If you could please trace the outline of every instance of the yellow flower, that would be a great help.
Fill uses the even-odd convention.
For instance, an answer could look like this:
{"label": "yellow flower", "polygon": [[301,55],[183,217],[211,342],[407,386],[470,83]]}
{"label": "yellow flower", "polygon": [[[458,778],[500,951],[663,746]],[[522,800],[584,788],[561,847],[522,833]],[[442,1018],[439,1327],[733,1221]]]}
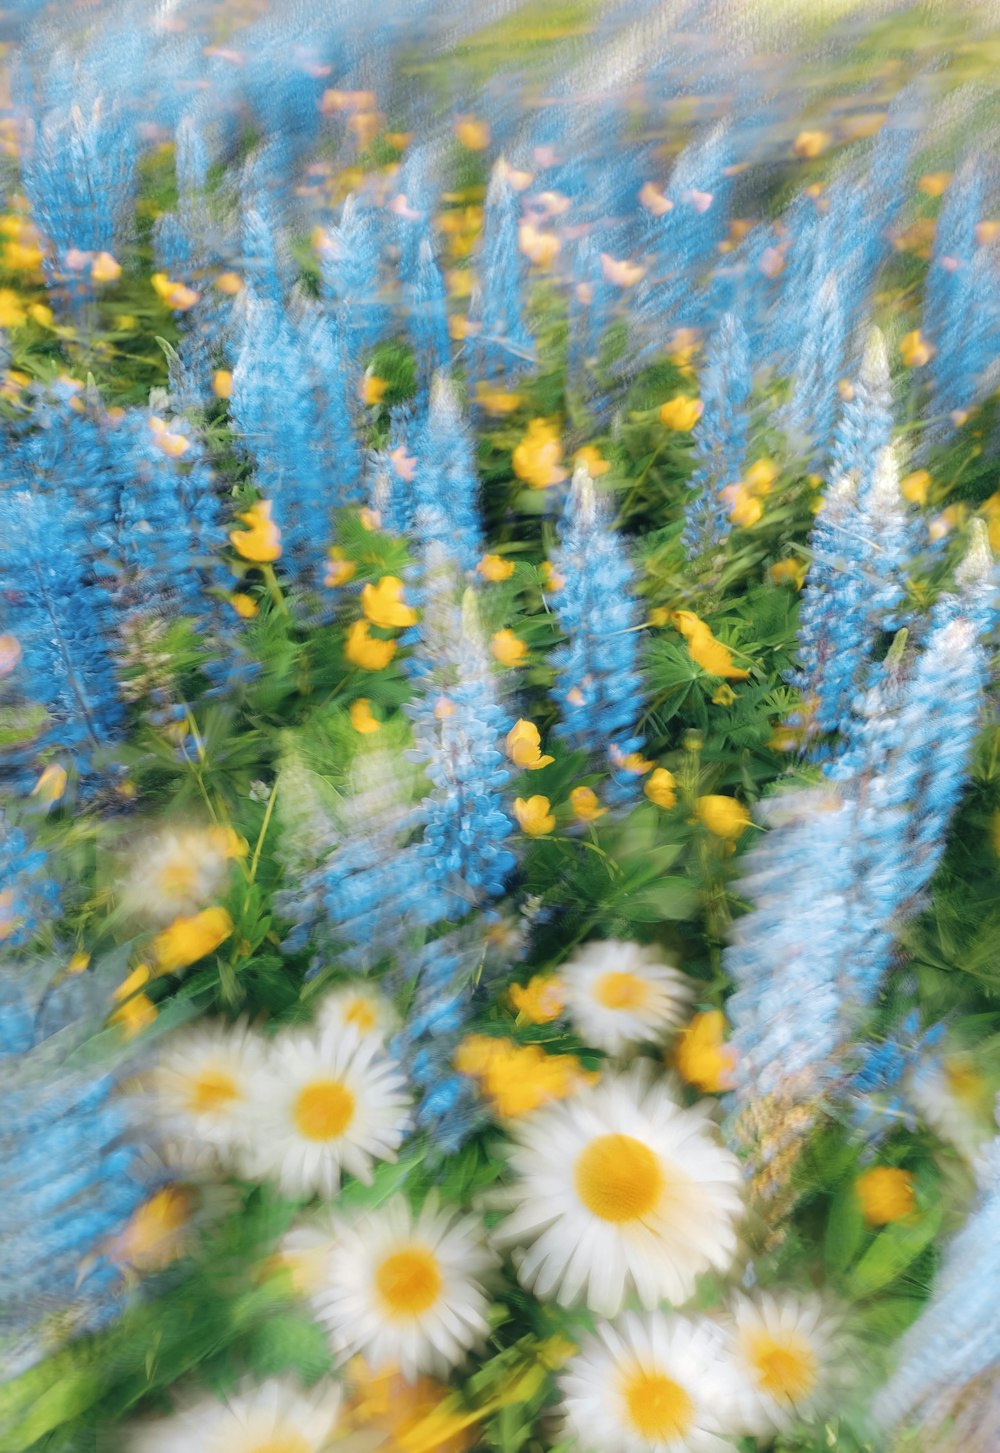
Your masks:
{"label": "yellow flower", "polygon": [[519,249],[531,262],[540,267],[547,267],[558,254],[561,248],[560,240],[554,233],[545,231],[537,227],[530,221],[523,221],[518,228]]}
{"label": "yellow flower", "polygon": [[272,505],[270,501],[261,500],[256,502],[237,518],[249,527],[246,531],[230,531],[229,538],[234,548],[244,559],[256,563],[267,563],[277,560],[281,554],[281,531],[271,518]]}
{"label": "yellow flower", "polygon": [[0,328],[7,329],[13,329],[24,325],[27,320],[27,314],[21,303],[20,296],[11,288],[0,288]]}
{"label": "yellow flower", "polygon": [[525,719],[519,719],[506,737],[506,752],[516,766],[529,770],[536,770],[551,763],[555,758],[541,754],[541,742],[539,730],[534,724]]}
{"label": "yellow flower", "polygon": [[698,797],[695,807],[698,819],[713,835],[728,841],[736,841],[751,822],[750,816],[745,806],[732,797],[725,795],[707,795]]}
{"label": "yellow flower", "polygon": [[941,196],[951,181],[952,173],[947,171],[940,171],[923,175],[917,182],[917,189],[924,194],[933,198]]}
{"label": "yellow flower", "polygon": [[562,466],[562,446],[557,429],[545,419],[537,418],[530,421],[525,436],[513,451],[513,467],[517,477],[537,489],[545,488],[566,478],[566,473]]}
{"label": "yellow flower", "polygon": [[679,1036],[675,1054],[675,1066],[684,1080],[703,1092],[716,1093],[730,1088],[735,1053],[724,1045],[725,1018],[721,1010],[712,1010],[696,1014]]}
{"label": "yellow flower", "polygon": [[521,404],[523,400],[520,394],[493,388],[488,384],[480,382],[476,388],[476,403],[486,412],[500,417],[514,412]]}
{"label": "yellow flower", "polygon": [[805,562],[797,559],[787,559],[775,563],[770,566],[768,572],[769,579],[776,585],[788,584],[797,589],[801,589],[805,578],[807,568]]}
{"label": "yellow flower", "polygon": [[793,151],[796,156],[803,159],[813,159],[820,155],[830,143],[831,138],[827,132],[820,130],[803,130],[797,136],[793,144]]}
{"label": "yellow flower", "polygon": [[730,520],[739,527],[749,528],[758,523],[763,514],[763,507],[760,500],[754,496],[744,484],[731,485],[722,490],[722,497],[728,508]]}
{"label": "yellow flower", "polygon": [[743,483],[755,495],[764,496],[769,495],[778,476],[778,470],[773,460],[765,457],[755,461],[745,473],[743,477]]}
{"label": "yellow flower", "polygon": [[900,482],[900,491],[904,498],[910,502],[922,506],[926,504],[932,480],[930,472],[925,469],[919,469],[904,476]]}
{"label": "yellow flower", "polygon": [[677,395],[662,404],[659,410],[660,421],[668,428],[678,431],[690,431],[701,416],[703,409],[702,401],[689,396]]}
{"label": "yellow flower", "polygon": [[0,678],[8,675],[15,669],[21,658],[22,653],[20,645],[16,637],[8,633],[0,635]]}
{"label": "yellow flower", "polygon": [[88,968],[91,961],[91,955],[83,951],[77,951],[71,957],[65,971],[68,975],[75,975],[84,972]]}
{"label": "yellow flower", "polygon": [[560,1017],[565,1006],[565,994],[561,980],[554,976],[536,975],[525,986],[513,985],[509,991],[509,998],[519,1017],[529,1023],[536,1024],[548,1023]]}
{"label": "yellow flower", "polygon": [[199,300],[200,294],[181,282],[171,280],[165,273],[154,273],[151,277],[152,286],[164,303],[174,311],[187,311]]}
{"label": "yellow flower", "polygon": [[351,626],[348,632],[344,648],[347,661],[365,670],[376,671],[384,669],[392,661],[397,645],[394,641],[385,641],[371,636],[368,625],[364,619],[360,619]]}
{"label": "yellow flower", "polygon": [[509,579],[513,576],[515,568],[514,563],[494,554],[487,554],[482,557],[476,567],[477,571],[485,580],[496,583]]}
{"label": "yellow flower", "polygon": [[662,767],[655,769],[644,784],[643,790],[648,800],[664,810],[669,810],[676,805],[677,797],[675,776],[668,770]]}
{"label": "yellow flower", "polygon": [[206,836],[211,845],[225,858],[230,859],[246,857],[249,851],[248,841],[231,826],[217,826],[208,829]]}
{"label": "yellow flower", "polygon": [[216,289],[226,295],[232,296],[238,293],[243,287],[242,279],[234,272],[228,271],[220,274],[215,280],[214,285]]}
{"label": "yellow flower", "polygon": [[900,354],[905,366],[910,367],[922,367],[928,363],[934,352],[933,347],[924,340],[919,329],[906,334],[900,342]]}
{"label": "yellow flower", "polygon": [[587,445],[576,451],[573,459],[576,464],[585,466],[591,477],[596,478],[606,473],[610,467],[609,463],[603,458],[599,450],[594,445]]}
{"label": "yellow flower", "polygon": [[388,381],[367,372],[362,381],[360,394],[362,402],[368,406],[374,406],[381,403],[388,387]]}
{"label": "yellow flower", "polygon": [[381,728],[381,723],[374,717],[369,700],[365,698],[359,698],[349,707],[349,715],[352,726],[359,734],[368,735],[378,732]]}
{"label": "yellow flower", "polygon": [[720,706],[727,707],[731,706],[736,699],[736,694],[725,681],[716,690],[711,699],[712,703]]}
{"label": "yellow flower", "polygon": [[258,613],[259,607],[256,601],[250,595],[243,592],[235,592],[229,599],[229,603],[240,617],[244,619],[251,619]]}
{"label": "yellow flower", "polygon": [[233,378],[230,370],[220,369],[213,372],[212,385],[214,394],[221,400],[228,400],[232,395]]}
{"label": "yellow flower", "polygon": [[608,809],[601,805],[596,793],[589,787],[581,785],[571,790],[568,798],[576,820],[584,822],[594,821],[605,815]]}
{"label": "yellow flower", "polygon": [[350,581],[356,573],[357,566],[347,559],[344,551],[338,547],[332,547],[328,552],[328,560],[325,567],[324,585],[330,588],[336,588]]}
{"label": "yellow flower", "polygon": [[38,270],[44,256],[42,250],[36,245],[12,241],[7,244],[3,253],[3,260],[5,268],[8,272],[21,272],[32,273]]}
{"label": "yellow flower", "polygon": [[525,642],[519,638],[509,629],[502,629],[493,634],[491,641],[491,653],[502,666],[513,667],[520,665],[527,653],[528,648]]}
{"label": "yellow flower", "polygon": [[132,1038],[153,1023],[157,1016],[157,1008],[145,993],[139,993],[133,995],[122,1004],[109,1017],[109,1023],[120,1025],[128,1038]]}
{"label": "yellow flower", "polygon": [[370,532],[374,532],[380,528],[381,524],[381,516],[378,512],[367,507],[359,509],[358,515],[359,521],[364,529]]}
{"label": "yellow flower", "polygon": [[102,284],[115,282],[121,277],[122,267],[110,253],[103,251],[98,253],[91,265],[91,278],[93,282]]}
{"label": "yellow flower", "polygon": [[202,959],[221,945],[233,932],[233,922],[225,907],[216,904],[190,917],[180,917],[154,937],[151,951],[159,973],[173,973]]}
{"label": "yellow flower", "polygon": [[645,273],[645,268],[626,259],[617,259],[606,253],[600,253],[600,259],[603,275],[607,281],[613,285],[624,289],[633,286],[641,280]]}
{"label": "yellow flower", "polygon": [[729,679],[747,679],[750,671],[734,666],[729,648],[715,638],[707,624],[690,611],[676,611],[674,615],[674,623],[679,632],[685,637],[689,654],[696,664],[709,674]]}
{"label": "yellow flower", "polygon": [[105,1247],[105,1253],[110,1261],[117,1265],[129,1267],[136,1271],[160,1270],[176,1259],[185,1249],[191,1222],[192,1194],[182,1186],[170,1185],[157,1192],[134,1211],[122,1230]]}
{"label": "yellow flower", "polygon": [[527,836],[536,837],[548,835],[555,828],[555,817],[551,813],[551,804],[548,798],[542,795],[535,795],[527,799],[515,798],[514,813],[522,830]]}
{"label": "yellow flower", "polygon": [[576,1055],[550,1055],[539,1045],[519,1046],[512,1040],[480,1035],[469,1035],[460,1043],[453,1062],[458,1072],[479,1078],[485,1096],[498,1118],[511,1118],[532,1112],[544,1104],[571,1095],[595,1078],[584,1071]]}
{"label": "yellow flower", "polygon": [[414,624],[418,617],[417,611],[403,601],[403,582],[395,576],[384,576],[377,585],[367,584],[362,588],[361,603],[364,614],[371,623],[386,629],[400,629]]}
{"label": "yellow flower", "polygon": [[154,441],[157,447],[170,458],[177,458],[184,454],[191,444],[188,438],[180,434],[176,434],[165,428],[154,431]]}
{"label": "yellow flower", "polygon": [[1000,238],[1000,220],[982,220],[975,227],[975,238],[978,245],[987,245]]}
{"label": "yellow flower", "polygon": [[624,770],[637,775],[644,775],[654,769],[655,763],[649,759],[645,759],[639,752],[634,752],[623,754],[613,748],[612,755],[617,765]]}
{"label": "yellow flower", "polygon": [[54,328],[54,315],[52,309],[43,304],[35,303],[30,305],[27,310],[29,317],[42,328]]}
{"label": "yellow flower", "polygon": [[469,150],[478,151],[484,150],[489,146],[491,135],[489,124],[484,120],[480,120],[464,115],[456,120],[454,129],[457,140]]}
{"label": "yellow flower", "polygon": [[53,804],[61,798],[65,790],[68,779],[66,769],[56,763],[50,763],[43,771],[33,787],[31,795],[36,796],[45,804]]}
{"label": "yellow flower", "polygon": [[864,1218],[870,1225],[879,1226],[902,1219],[911,1214],[915,1207],[915,1195],[912,1173],[893,1167],[879,1166],[864,1173],[855,1180],[855,1188],[859,1197]]}
{"label": "yellow flower", "polygon": [[539,567],[539,572],[543,588],[550,593],[556,593],[565,587],[565,579],[555,568],[550,561],[543,561]]}

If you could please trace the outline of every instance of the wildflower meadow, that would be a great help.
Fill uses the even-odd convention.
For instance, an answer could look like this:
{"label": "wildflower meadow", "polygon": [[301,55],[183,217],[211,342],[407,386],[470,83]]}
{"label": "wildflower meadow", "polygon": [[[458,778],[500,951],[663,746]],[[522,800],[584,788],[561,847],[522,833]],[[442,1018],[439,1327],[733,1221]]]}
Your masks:
{"label": "wildflower meadow", "polygon": [[0,30],[0,1453],[995,1453],[1000,1446],[1000,741],[993,686],[1000,604],[1000,13],[986,5],[715,0],[158,0],[8,0]]}

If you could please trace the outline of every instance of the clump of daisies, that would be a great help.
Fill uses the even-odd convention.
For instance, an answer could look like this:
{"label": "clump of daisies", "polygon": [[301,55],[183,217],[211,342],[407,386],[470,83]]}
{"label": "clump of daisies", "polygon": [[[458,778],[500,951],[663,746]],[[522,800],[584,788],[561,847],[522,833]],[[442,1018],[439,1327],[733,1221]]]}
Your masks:
{"label": "clump of daisies", "polygon": [[244,1025],[212,1024],[178,1032],[169,1040],[140,1088],[149,1095],[167,1159],[190,1168],[212,1165],[250,1179],[275,1181],[289,1199],[336,1195],[344,1171],[369,1184],[377,1161],[393,1160],[411,1123],[410,1096],[402,1069],[387,1054],[380,1026],[391,1022],[390,1011],[365,986],[338,990],[323,1003],[313,1026],[282,1029],[270,1039]]}
{"label": "clump of daisies", "polygon": [[512,1125],[509,1158],[511,1182],[503,1194],[510,1211],[494,1233],[497,1245],[511,1248],[519,1280],[542,1300],[552,1298],[569,1307],[583,1300],[591,1311],[614,1317],[631,1293],[649,1310],[664,1300],[680,1307],[692,1297],[698,1276],[710,1270],[726,1272],[735,1258],[742,1205],[740,1164],[720,1143],[704,1106],[682,1107],[665,1078],[655,1078],[650,1061],[638,1061],[629,1071],[608,1074],[570,1099],[549,1105]]}
{"label": "clump of daisies", "polygon": [[830,1389],[837,1368],[836,1325],[819,1300],[783,1293],[739,1298],[723,1317],[692,1317],[657,1309],[641,1314],[630,1312],[614,1321],[600,1323],[560,1374],[559,1387],[565,1430],[580,1453],[731,1453],[737,1438],[768,1436],[815,1412]]}

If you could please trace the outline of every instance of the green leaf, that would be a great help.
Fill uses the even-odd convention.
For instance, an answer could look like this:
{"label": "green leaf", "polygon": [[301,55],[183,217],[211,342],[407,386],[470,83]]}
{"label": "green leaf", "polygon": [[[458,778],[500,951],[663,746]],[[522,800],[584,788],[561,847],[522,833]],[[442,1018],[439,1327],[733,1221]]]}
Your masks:
{"label": "green leaf", "polygon": [[623,894],[615,905],[617,911],[637,922],[654,922],[662,920],[680,920],[692,916],[698,905],[699,893],[689,879],[678,876],[665,876],[633,893]]}
{"label": "green leaf", "polygon": [[247,1352],[247,1360],[251,1368],[257,1375],[264,1377],[291,1370],[298,1372],[308,1383],[329,1372],[332,1365],[332,1355],[324,1333],[316,1323],[297,1313],[272,1313],[255,1331]]}
{"label": "green leaf", "polygon": [[894,1223],[884,1228],[876,1237],[855,1267],[848,1280],[849,1296],[860,1299],[871,1295],[896,1280],[932,1241],[941,1223],[942,1211],[940,1205],[932,1205],[921,1215]]}
{"label": "green leaf", "polygon": [[824,1257],[826,1264],[831,1271],[840,1274],[845,1273],[858,1251],[865,1234],[865,1223],[860,1201],[853,1182],[849,1182],[835,1198],[830,1209],[824,1239]]}

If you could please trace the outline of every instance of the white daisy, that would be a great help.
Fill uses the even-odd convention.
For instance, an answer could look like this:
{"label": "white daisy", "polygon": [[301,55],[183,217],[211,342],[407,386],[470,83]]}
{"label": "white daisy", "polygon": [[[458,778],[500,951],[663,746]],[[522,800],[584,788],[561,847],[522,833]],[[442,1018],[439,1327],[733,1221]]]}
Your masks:
{"label": "white daisy", "polygon": [[255,1123],[254,1139],[243,1162],[249,1177],[276,1180],[285,1195],[297,1199],[317,1193],[329,1197],[337,1193],[343,1169],[365,1183],[371,1183],[373,1162],[393,1159],[408,1127],[410,1098],[399,1065],[384,1056],[377,1038],[361,1038],[355,1030],[341,1031],[330,1028],[318,1034],[295,1031],[278,1036],[272,1043],[267,1071],[256,1085],[251,1107]]}
{"label": "white daisy", "polygon": [[729,1342],[732,1362],[741,1384],[738,1396],[738,1420],[742,1430],[759,1436],[788,1427],[795,1419],[808,1416],[814,1409],[829,1375],[836,1344],[836,1322],[818,1297],[782,1292],[762,1293],[753,1298],[739,1297],[730,1309]]}
{"label": "white daisy", "polygon": [[483,1227],[477,1219],[440,1208],[432,1197],[416,1216],[404,1197],[398,1196],[381,1208],[364,1212],[353,1221],[340,1223],[325,1283],[311,1298],[318,1318],[326,1328],[333,1349],[343,1361],[360,1352],[374,1371],[395,1368],[410,1382],[423,1372],[443,1375],[487,1336],[489,1298],[481,1284],[497,1260],[486,1244]]}
{"label": "white daisy", "polygon": [[137,843],[131,850],[129,874],[120,891],[123,905],[130,914],[152,924],[167,925],[179,916],[189,916],[223,896],[233,860],[247,853],[247,842],[231,829],[220,827],[177,826],[166,830],[148,842]]}
{"label": "white daisy", "polygon": [[372,1035],[385,1042],[398,1025],[400,1019],[391,1003],[370,984],[362,979],[334,987],[321,1001],[317,1010],[316,1023],[322,1030],[332,1026],[341,1031],[353,1027],[361,1037]]}
{"label": "white daisy", "polygon": [[301,1295],[311,1296],[327,1283],[329,1276],[331,1256],[337,1243],[336,1221],[328,1214],[295,1224],[282,1238],[275,1261],[278,1266],[290,1274],[294,1290]]}
{"label": "white daisy", "polygon": [[727,1415],[732,1405],[735,1382],[718,1327],[707,1321],[697,1321],[656,1311],[642,1315],[626,1314],[616,1325],[604,1324],[567,1365],[559,1380],[568,1430],[579,1453],[731,1453],[733,1443],[725,1435],[733,1430]]}
{"label": "white daisy", "polygon": [[969,1055],[958,1052],[936,1056],[919,1064],[909,1079],[909,1092],[914,1107],[926,1125],[942,1139],[952,1144],[971,1162],[995,1132],[995,1124],[991,1124],[989,1086]]}
{"label": "white daisy", "polygon": [[663,950],[625,941],[609,940],[587,943],[559,970],[569,1018],[585,1043],[617,1057],[636,1044],[661,1040],[682,1022],[693,999],[693,988],[688,978],[663,961]]}
{"label": "white daisy", "polygon": [[255,1091],[266,1076],[267,1048],[263,1039],[242,1022],[231,1025],[219,1021],[179,1030],[168,1039],[151,1071],[140,1081],[142,1089],[150,1096],[153,1116],[163,1138],[166,1158],[175,1166],[197,1168],[220,1157],[228,1160],[250,1133],[249,1107]]}
{"label": "white daisy", "polygon": [[135,1426],[128,1441],[129,1453],[189,1453],[192,1448],[201,1453],[320,1453],[328,1447],[339,1423],[341,1390],[336,1382],[328,1379],[305,1391],[293,1377],[275,1377],[255,1386],[247,1384],[223,1400],[207,1395],[188,1402],[170,1417]]}
{"label": "white daisy", "polygon": [[512,1126],[510,1164],[518,1180],[506,1195],[517,1207],[494,1233],[499,1244],[524,1248],[517,1260],[518,1278],[541,1299],[552,1297],[569,1306],[583,1295],[589,1308],[608,1317],[617,1314],[629,1289],[636,1290],[644,1306],[652,1310],[662,1299],[681,1306],[692,1295],[697,1276],[711,1268],[725,1270],[736,1250],[735,1224],[741,1212],[739,1161],[715,1140],[703,1108],[682,1108],[662,1080],[652,1083],[647,1061],[626,1074],[612,1075],[568,1100],[544,1108]]}

